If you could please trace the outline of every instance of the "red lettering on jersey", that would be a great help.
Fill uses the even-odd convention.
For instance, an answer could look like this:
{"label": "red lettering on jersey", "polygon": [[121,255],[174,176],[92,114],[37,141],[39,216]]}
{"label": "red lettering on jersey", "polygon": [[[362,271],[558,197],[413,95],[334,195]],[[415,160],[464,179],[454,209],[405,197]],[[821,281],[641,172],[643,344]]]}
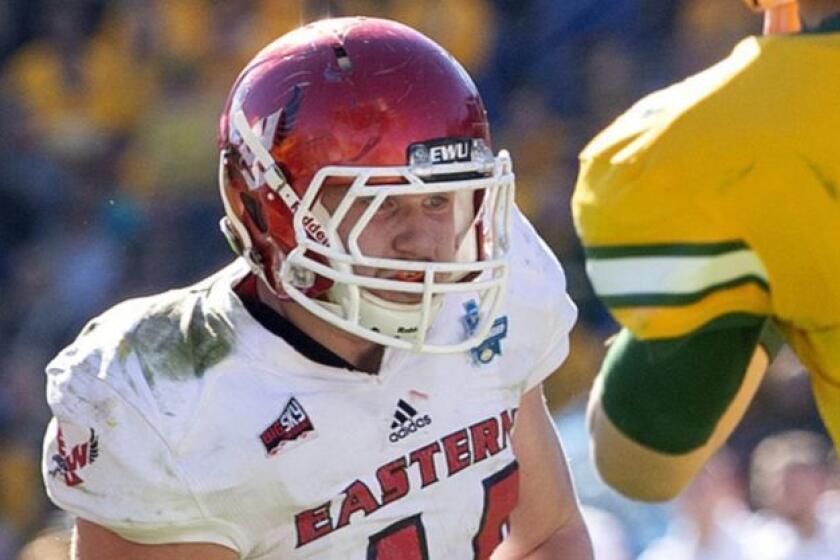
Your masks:
{"label": "red lettering on jersey", "polygon": [[54,467],[48,471],[52,477],[62,476],[67,486],[72,487],[81,484],[83,480],[76,471],[80,470],[93,463],[99,455],[98,438],[95,433],[94,429],[90,428],[90,436],[88,441],[73,446],[68,454],[63,433],[60,425],[56,435],[58,453],[51,457]]}
{"label": "red lettering on jersey", "polygon": [[438,478],[433,458],[435,454],[440,452],[441,448],[439,442],[435,442],[431,444],[418,449],[410,453],[409,458],[411,464],[418,463],[421,475],[421,488],[424,488],[430,484],[437,482]]}
{"label": "red lettering on jersey", "polygon": [[77,485],[83,482],[83,481],[75,471],[70,470],[64,473],[64,479],[67,486],[72,487]]}
{"label": "red lettering on jersey", "polygon": [[278,422],[272,425],[264,431],[261,435],[261,440],[265,446],[270,446],[274,440],[279,439],[283,435],[283,431]]}
{"label": "red lettering on jersey", "polygon": [[471,465],[471,458],[468,434],[466,429],[462,429],[442,438],[448,469],[448,477]]}
{"label": "red lettering on jersey", "polygon": [[322,537],[330,533],[334,530],[329,510],[330,506],[330,502],[325,503],[312,509],[303,511],[295,515],[295,519],[297,534],[297,542],[296,547],[300,547],[312,541]]}
{"label": "red lettering on jersey", "polygon": [[420,514],[396,522],[370,537],[367,555],[368,560],[425,560],[429,558],[424,526]]}
{"label": "red lettering on jersey", "polygon": [[406,460],[404,456],[383,466],[377,470],[376,475],[382,490],[382,506],[405,496],[410,491],[409,480],[406,471]]}
{"label": "red lettering on jersey", "polygon": [[87,464],[87,442],[73,447],[70,454],[64,457],[66,464],[66,470],[64,474],[65,483],[69,486],[75,486],[83,482],[79,475],[75,472]]}
{"label": "red lettering on jersey", "polygon": [[478,462],[484,460],[488,455],[495,455],[501,451],[501,447],[499,441],[499,426],[497,418],[491,418],[470,426],[470,432],[473,445],[473,450],[474,462]]}
{"label": "red lettering on jersey", "polygon": [[502,431],[502,449],[506,448],[514,426],[516,409],[511,409],[510,411],[506,410],[501,413]]}
{"label": "red lettering on jersey", "polygon": [[504,538],[504,527],[509,525],[509,516],[517,504],[519,483],[517,462],[513,462],[502,470],[492,475],[483,481],[485,492],[485,501],[480,528],[473,541],[474,557],[480,559],[490,558],[491,554]]}
{"label": "red lettering on jersey", "polygon": [[[381,494],[377,498],[365,483],[356,478],[344,491],[335,525],[331,517],[330,502],[295,515],[298,548],[352,523],[352,514],[363,511],[365,518],[381,507],[404,498],[411,492],[411,481],[407,471],[408,466],[417,463],[423,488],[439,481],[434,455],[443,451],[450,476],[507,448],[514,426],[516,409],[504,410],[497,416],[486,419],[451,433],[436,441],[380,466],[375,473]],[[480,530],[473,542],[478,557],[494,549],[503,536],[502,528],[506,523],[511,509],[515,506],[518,486],[515,461],[511,466],[485,480],[485,489],[488,496]],[[402,547],[388,548],[395,543],[410,543],[409,549],[418,548],[417,543],[425,542],[422,534],[410,531],[396,532],[403,525],[388,527],[387,535],[383,532],[381,542],[371,540],[371,550],[376,554],[401,554],[400,558],[407,558]],[[266,435],[277,436],[269,428]]]}
{"label": "red lettering on jersey", "polygon": [[350,521],[350,516],[354,513],[363,510],[366,516],[377,510],[380,506],[373,495],[368,486],[359,480],[355,480],[344,491],[345,496],[342,502],[336,529],[346,526]]}
{"label": "red lettering on jersey", "polygon": [[67,455],[66,452],[66,448],[62,429],[60,424],[57,431],[57,448],[59,455],[63,457]]}
{"label": "red lettering on jersey", "polygon": [[68,466],[71,471],[85,467],[87,465],[88,449],[88,443],[84,443],[73,447],[72,452],[70,457],[67,456]]}

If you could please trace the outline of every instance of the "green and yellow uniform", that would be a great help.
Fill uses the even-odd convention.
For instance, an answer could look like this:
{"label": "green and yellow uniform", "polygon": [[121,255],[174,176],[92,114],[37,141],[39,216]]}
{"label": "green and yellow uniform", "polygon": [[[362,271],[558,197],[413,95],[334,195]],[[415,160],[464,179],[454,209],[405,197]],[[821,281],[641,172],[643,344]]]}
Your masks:
{"label": "green and yellow uniform", "polygon": [[[738,327],[748,348],[740,366],[745,366],[764,318],[772,318],[811,373],[819,409],[836,444],[840,445],[840,15],[824,23],[817,32],[791,36],[751,37],[741,42],[726,60],[691,78],[644,98],[594,139],[581,154],[581,173],[572,202],[576,225],[586,250],[588,273],[596,292],[633,340],[641,343],[686,340],[712,330],[723,340]],[[671,445],[653,438],[645,444],[674,453],[687,451],[703,439]],[[623,430],[620,404],[610,416]],[[714,352],[714,345],[705,345],[704,353]],[[635,438],[633,426],[625,431]]]}

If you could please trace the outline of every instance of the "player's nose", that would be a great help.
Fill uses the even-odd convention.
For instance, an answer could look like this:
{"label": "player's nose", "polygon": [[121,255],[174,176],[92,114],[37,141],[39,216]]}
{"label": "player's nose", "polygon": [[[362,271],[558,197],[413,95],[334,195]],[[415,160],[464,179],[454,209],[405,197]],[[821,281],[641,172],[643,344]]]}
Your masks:
{"label": "player's nose", "polygon": [[424,213],[422,207],[413,205],[407,205],[402,207],[398,217],[397,230],[392,244],[398,258],[410,260],[430,261],[435,260],[438,249],[437,230],[438,224]]}

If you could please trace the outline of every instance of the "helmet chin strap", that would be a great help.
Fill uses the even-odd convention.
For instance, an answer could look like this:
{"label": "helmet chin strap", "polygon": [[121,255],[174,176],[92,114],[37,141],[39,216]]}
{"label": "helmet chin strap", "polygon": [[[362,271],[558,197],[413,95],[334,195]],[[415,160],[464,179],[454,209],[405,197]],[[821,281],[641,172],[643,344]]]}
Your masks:
{"label": "helmet chin strap", "polygon": [[[425,341],[427,327],[432,324],[441,307],[441,297],[435,295],[431,299],[431,305],[425,327],[422,325],[423,319],[423,303],[410,304],[393,302],[379,297],[364,289],[359,289],[358,312],[358,323],[361,327],[387,336],[412,342],[418,340],[418,333]],[[344,306],[333,301],[318,300],[319,305],[340,316],[345,316]],[[336,299],[337,295],[332,288],[328,294],[331,299]]]}

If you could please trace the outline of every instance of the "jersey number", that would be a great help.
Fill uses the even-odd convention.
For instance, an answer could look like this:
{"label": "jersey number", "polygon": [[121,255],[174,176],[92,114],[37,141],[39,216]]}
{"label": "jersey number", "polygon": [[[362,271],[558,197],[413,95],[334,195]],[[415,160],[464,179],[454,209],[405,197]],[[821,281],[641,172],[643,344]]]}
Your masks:
{"label": "jersey number", "polygon": [[[473,539],[474,559],[479,560],[486,560],[504,538],[509,515],[516,504],[518,495],[518,476],[517,463],[513,462],[498,472],[483,480],[484,492],[484,507],[479,528]],[[428,560],[428,549],[425,531],[420,513],[394,523],[370,537],[367,556],[367,560]]]}
{"label": "jersey number", "polygon": [[424,527],[421,518],[421,513],[416,515],[403,519],[389,526],[370,537],[367,556],[367,560],[428,560],[427,544]]}

